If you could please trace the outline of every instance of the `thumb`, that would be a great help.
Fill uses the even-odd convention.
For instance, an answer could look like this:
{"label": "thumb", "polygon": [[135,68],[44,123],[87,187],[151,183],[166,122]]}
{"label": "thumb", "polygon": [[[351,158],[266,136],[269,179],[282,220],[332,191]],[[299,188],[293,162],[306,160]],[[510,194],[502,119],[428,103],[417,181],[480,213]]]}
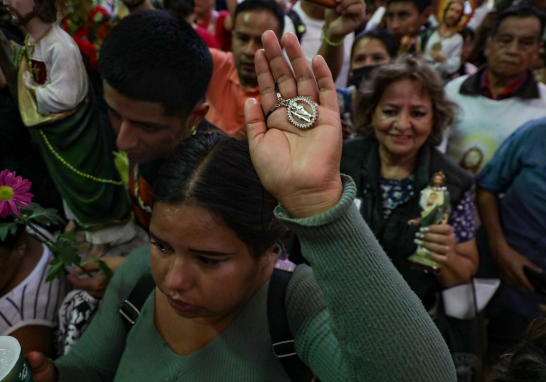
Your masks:
{"label": "thumb", "polygon": [[249,141],[249,146],[251,150],[258,144],[264,136],[267,131],[267,126],[265,122],[265,119],[262,108],[260,104],[255,98],[250,98],[246,100],[244,107],[244,112],[247,132],[247,136]]}
{"label": "thumb", "polygon": [[27,361],[31,369],[31,371],[36,381],[37,382],[53,382],[57,380],[56,375],[53,363],[51,360],[44,356],[44,354],[39,352],[30,352],[27,356]]}

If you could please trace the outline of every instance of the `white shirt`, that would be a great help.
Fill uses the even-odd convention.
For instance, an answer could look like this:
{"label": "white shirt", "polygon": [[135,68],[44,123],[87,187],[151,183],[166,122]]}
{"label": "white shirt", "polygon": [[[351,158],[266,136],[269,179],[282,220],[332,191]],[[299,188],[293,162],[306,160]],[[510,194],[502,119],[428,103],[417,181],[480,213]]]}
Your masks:
{"label": "white shirt", "polygon": [[[426,61],[431,63],[438,69],[447,74],[453,74],[460,68],[460,58],[464,41],[461,35],[457,33],[447,38],[442,38],[436,29],[430,37],[425,48],[425,53],[424,57]],[[429,55],[435,43],[441,43],[441,53],[447,60],[442,63],[437,62]]]}
{"label": "white shirt", "polygon": [[[301,2],[297,2],[293,9],[300,17],[303,23],[306,27],[306,31],[300,43],[304,54],[310,65],[312,60],[315,55],[316,56],[322,44],[321,35],[325,21],[312,19],[301,9]],[[345,37],[344,44],[344,58],[341,70],[335,83],[336,87],[346,88],[347,84],[347,79],[350,67],[350,59],[351,51],[354,40],[354,33],[350,33]],[[294,32],[294,27],[292,21],[288,21],[285,17],[285,27],[283,33]]]}
{"label": "white shirt", "polygon": [[487,14],[491,12],[494,9],[488,3],[488,1],[485,1],[482,5],[477,8],[474,12],[472,19],[468,22],[467,27],[475,31],[479,28]]}
{"label": "white shirt", "polygon": [[536,119],[546,117],[546,85],[539,83],[538,87],[542,98],[534,99],[525,99],[515,96],[501,100],[493,100],[483,96],[472,96],[460,94],[459,90],[462,84],[469,76],[462,76],[448,83],[445,89],[447,96],[456,102],[461,109],[459,124],[449,132],[449,137],[443,141],[443,146],[447,145],[447,154],[457,163],[476,175],[492,158],[504,140],[526,122]]}
{"label": "white shirt", "polygon": [[36,97],[39,114],[44,115],[72,110],[87,97],[88,89],[87,75],[78,46],[70,36],[55,23],[49,33],[38,42],[32,55],[32,60],[44,62],[46,68],[47,78],[44,85],[39,85],[36,89]]}
{"label": "white shirt", "polygon": [[47,272],[50,268],[49,262],[53,259],[53,255],[48,247],[43,243],[43,253],[41,258],[32,272],[17,286],[8,293],[0,298],[0,336],[6,336],[25,326],[34,325],[53,327],[56,325],[56,316],[59,308],[67,291],[67,285],[65,280],[60,280],[56,279],[50,282],[45,282]]}

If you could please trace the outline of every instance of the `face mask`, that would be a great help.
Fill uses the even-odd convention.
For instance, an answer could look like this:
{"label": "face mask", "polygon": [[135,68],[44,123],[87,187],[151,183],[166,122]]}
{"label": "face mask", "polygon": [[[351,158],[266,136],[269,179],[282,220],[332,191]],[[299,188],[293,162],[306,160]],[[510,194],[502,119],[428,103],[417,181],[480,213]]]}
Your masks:
{"label": "face mask", "polygon": [[358,69],[353,70],[351,79],[349,85],[353,85],[358,89],[364,80],[365,81],[366,81],[370,79],[374,69],[375,69],[381,65],[373,65],[371,66],[365,66]]}

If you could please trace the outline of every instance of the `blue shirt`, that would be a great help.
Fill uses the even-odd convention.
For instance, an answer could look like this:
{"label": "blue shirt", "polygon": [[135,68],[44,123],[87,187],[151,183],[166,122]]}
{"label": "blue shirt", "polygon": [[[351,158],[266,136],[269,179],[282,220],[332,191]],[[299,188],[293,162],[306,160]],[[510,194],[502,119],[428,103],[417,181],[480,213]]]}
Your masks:
{"label": "blue shirt", "polygon": [[[514,132],[501,146],[493,158],[484,168],[477,178],[476,182],[479,187],[496,194],[505,194],[500,200],[500,216],[504,234],[508,244],[518,252],[542,268],[546,270],[546,117],[527,123]],[[537,303],[545,303],[536,294],[528,292],[521,292],[515,288],[507,286],[503,298],[504,302],[519,313],[531,316],[538,312]]]}

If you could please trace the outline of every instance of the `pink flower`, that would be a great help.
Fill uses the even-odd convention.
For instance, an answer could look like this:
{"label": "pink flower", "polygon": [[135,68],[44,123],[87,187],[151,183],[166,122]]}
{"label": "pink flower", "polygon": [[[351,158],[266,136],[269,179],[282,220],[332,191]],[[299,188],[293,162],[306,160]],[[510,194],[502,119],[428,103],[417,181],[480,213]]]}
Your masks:
{"label": "pink flower", "polygon": [[20,213],[17,205],[26,208],[31,202],[33,195],[29,193],[31,182],[25,179],[20,176],[16,177],[16,173],[6,169],[0,173],[0,217],[5,217],[13,213],[19,215]]}

